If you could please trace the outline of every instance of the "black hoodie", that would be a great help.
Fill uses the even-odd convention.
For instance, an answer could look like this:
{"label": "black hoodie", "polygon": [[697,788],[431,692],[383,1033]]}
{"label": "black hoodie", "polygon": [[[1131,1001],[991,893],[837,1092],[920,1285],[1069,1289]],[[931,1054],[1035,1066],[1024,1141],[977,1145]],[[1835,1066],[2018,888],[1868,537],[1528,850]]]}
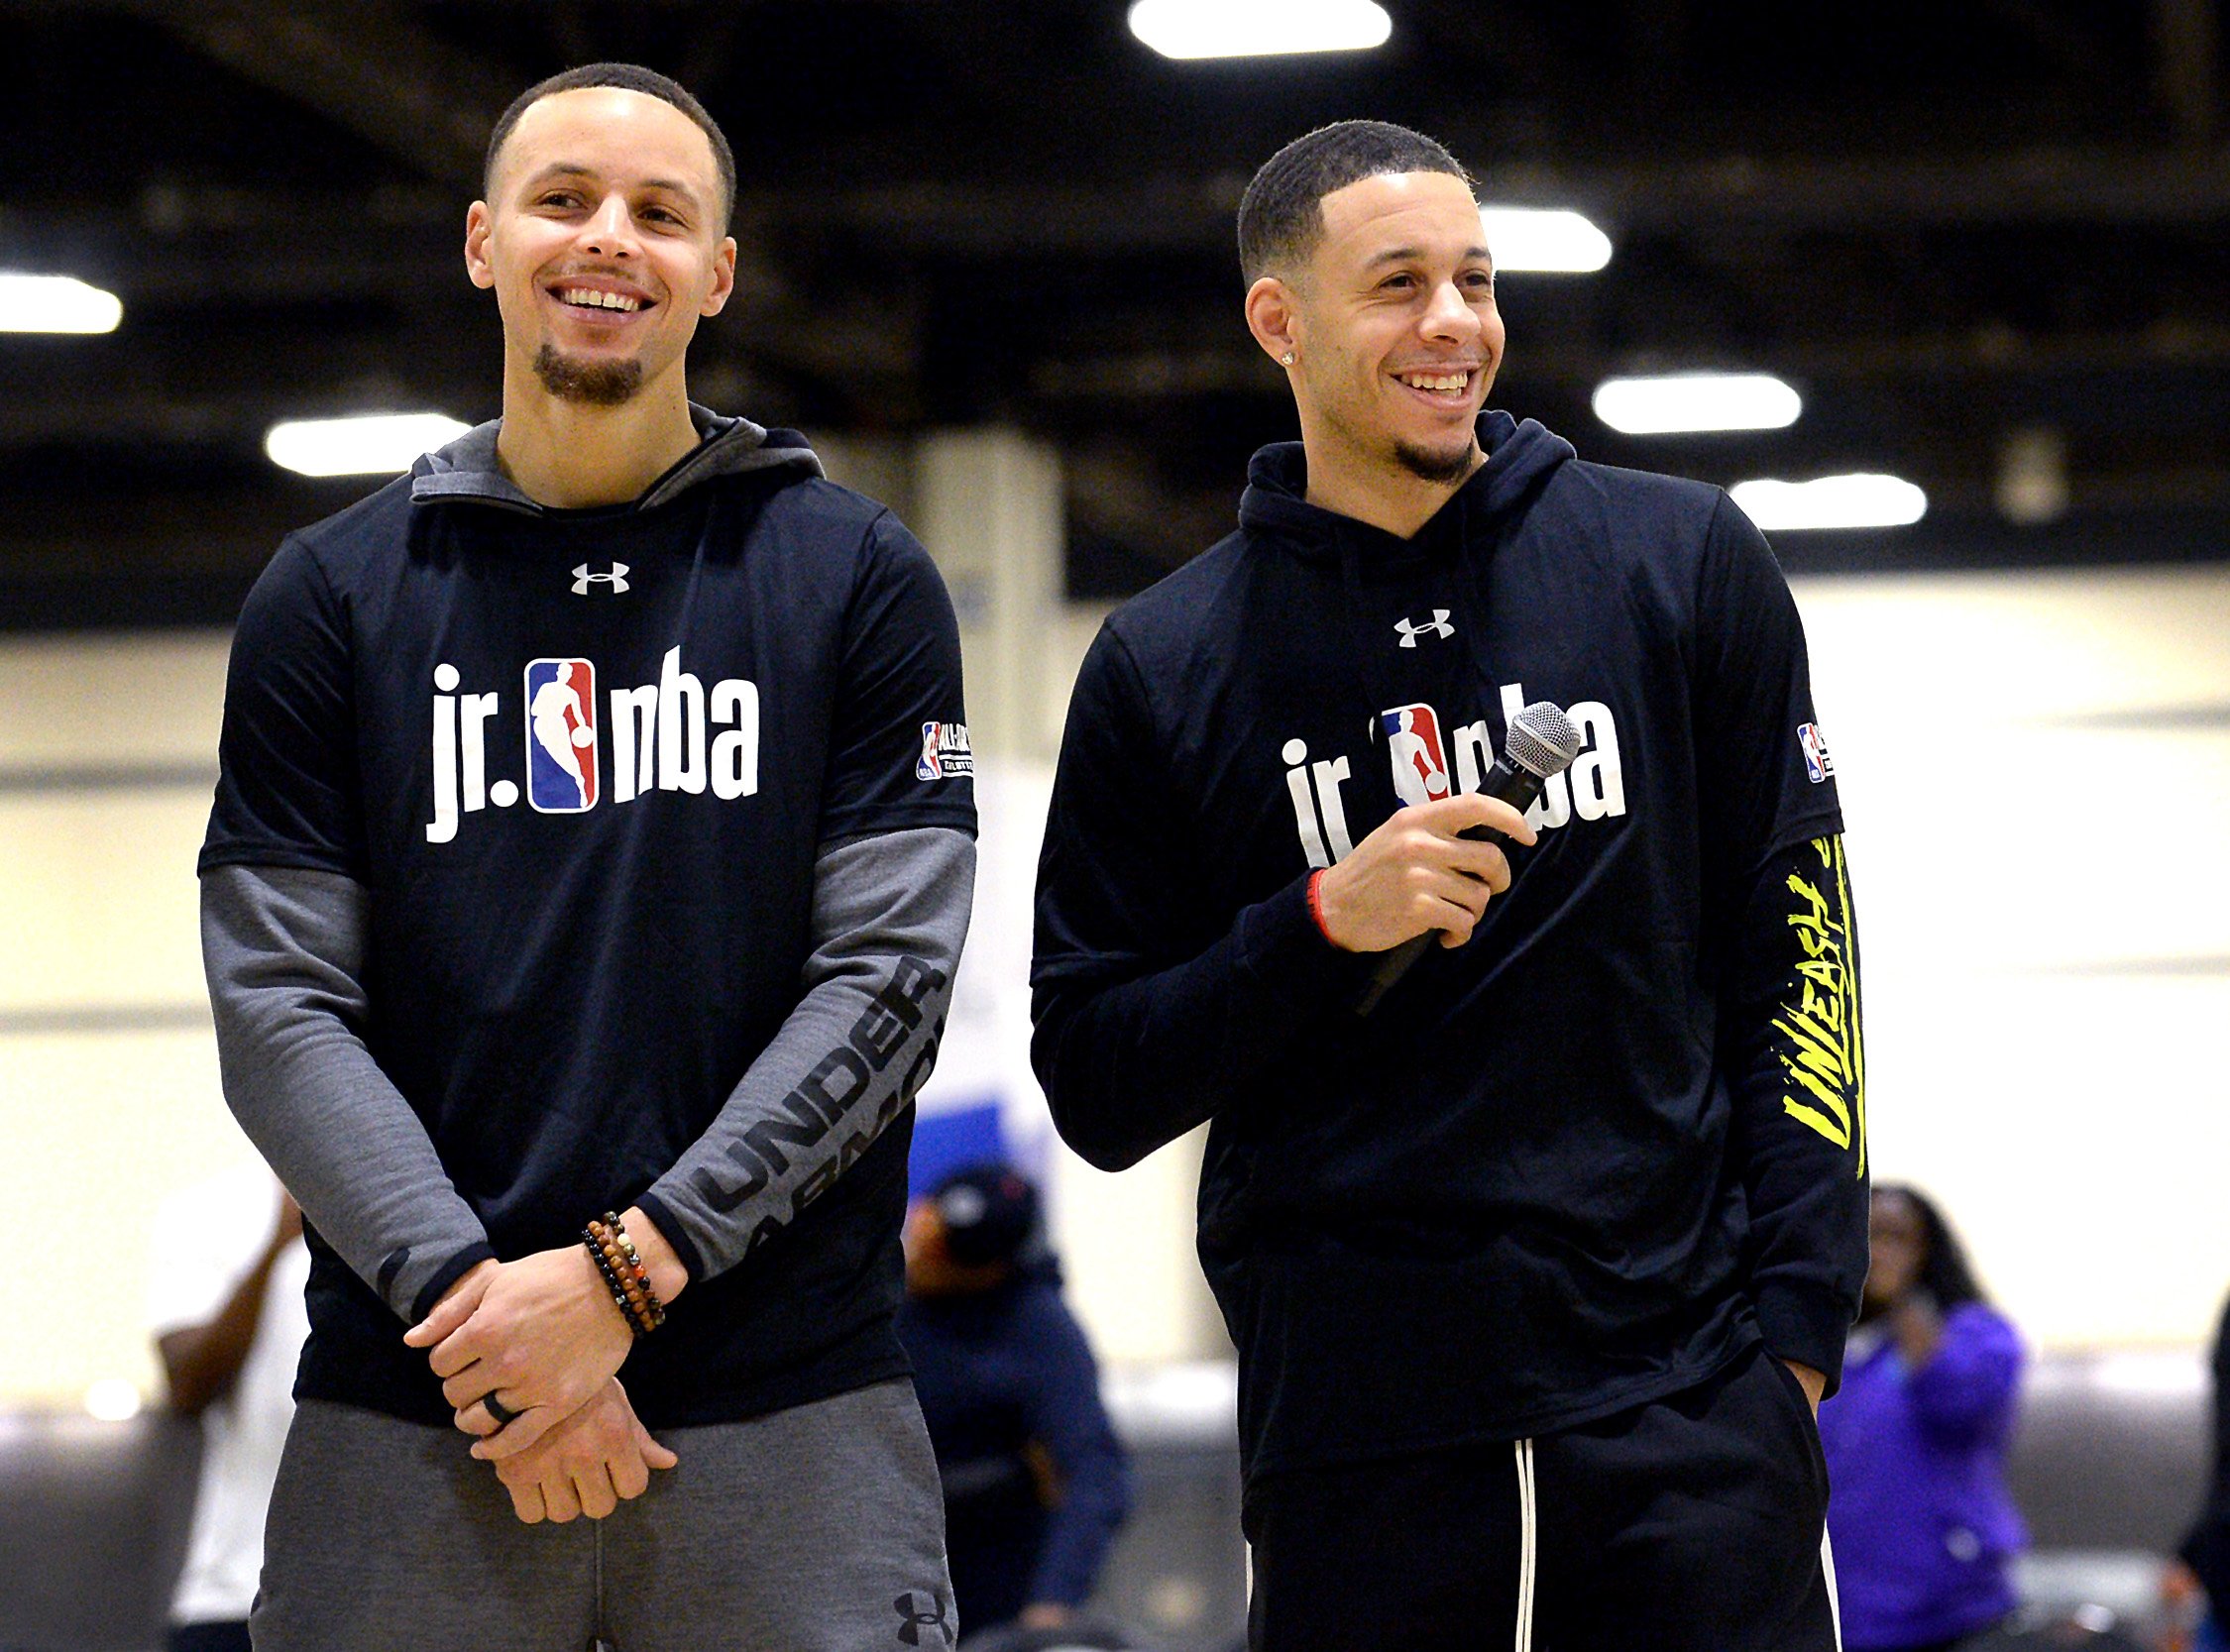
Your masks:
{"label": "black hoodie", "polygon": [[[502,472],[491,422],[343,512],[288,537],[249,597],[233,644],[218,784],[200,871],[304,872],[357,892],[330,919],[350,939],[321,956],[285,941],[213,975],[228,1097],[309,1211],[311,1334],[296,1393],[445,1426],[453,1413],[425,1360],[400,1337],[476,1262],[577,1244],[587,1216],[639,1203],[689,1267],[693,1285],[625,1365],[629,1398],[651,1428],[734,1421],[904,1373],[894,1330],[912,1092],[935,1050],[898,1043],[943,1016],[884,982],[887,960],[841,927],[867,878],[822,878],[836,847],[931,828],[973,835],[953,611],[927,552],[887,509],[829,482],[801,436],[692,409],[703,441],[635,501],[592,510],[543,509]],[[843,975],[874,983],[864,1056],[822,1031]],[[299,982],[314,1013],[257,1012],[253,1001]],[[809,1209],[780,1180],[802,1164],[828,1170]],[[760,1096],[751,1083],[827,1049],[829,1059]],[[868,1092],[897,1113],[889,1130],[864,1129]],[[899,926],[878,916],[873,947],[894,946]],[[331,1052],[339,1043],[377,1063],[368,1074]],[[775,1192],[783,1219],[755,1220]]]}
{"label": "black hoodie", "polygon": [[[1408,541],[1308,504],[1298,443],[1257,454],[1236,533],[1115,613],[1088,654],[1072,698],[1043,857],[1034,969],[1035,1061],[1063,1137],[1092,1162],[1115,1168],[1211,1120],[1199,1204],[1199,1252],[1241,1355],[1241,1427],[1251,1473],[1570,1427],[1700,1381],[1757,1341],[1835,1376],[1865,1264],[1862,1129],[1840,1145],[1784,1110],[1784,1074],[1759,1036],[1787,958],[1744,957],[1789,926],[1744,917],[1794,849],[1840,864],[1837,790],[1812,712],[1801,628],[1784,580],[1757,530],[1716,488],[1585,463],[1539,424],[1491,411],[1480,422],[1488,463]],[[1516,880],[1461,950],[1432,949],[1367,1020],[1352,1008],[1375,962],[1334,949],[1307,912],[1307,878],[1410,800],[1477,787],[1516,707],[1539,698],[1565,706],[1588,745],[1534,811],[1540,845],[1512,852]],[[1758,1140],[1774,1173],[1751,1173]]]}

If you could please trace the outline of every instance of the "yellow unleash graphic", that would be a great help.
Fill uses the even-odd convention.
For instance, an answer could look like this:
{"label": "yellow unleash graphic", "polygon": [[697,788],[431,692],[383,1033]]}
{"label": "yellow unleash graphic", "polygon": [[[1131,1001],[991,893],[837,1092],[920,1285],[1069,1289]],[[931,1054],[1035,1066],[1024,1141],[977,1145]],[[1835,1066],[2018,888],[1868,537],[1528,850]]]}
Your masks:
{"label": "yellow unleash graphic", "polygon": [[1865,1174],[1864,1064],[1854,960],[1850,955],[1850,912],[1846,865],[1840,838],[1815,838],[1810,845],[1822,863],[1816,882],[1792,872],[1786,886],[1798,904],[1787,920],[1806,950],[1774,1026],[1787,1042],[1778,1053],[1793,1092],[1784,1094],[1783,1107],[1790,1116],[1842,1149],[1856,1148],[1856,1175]]}

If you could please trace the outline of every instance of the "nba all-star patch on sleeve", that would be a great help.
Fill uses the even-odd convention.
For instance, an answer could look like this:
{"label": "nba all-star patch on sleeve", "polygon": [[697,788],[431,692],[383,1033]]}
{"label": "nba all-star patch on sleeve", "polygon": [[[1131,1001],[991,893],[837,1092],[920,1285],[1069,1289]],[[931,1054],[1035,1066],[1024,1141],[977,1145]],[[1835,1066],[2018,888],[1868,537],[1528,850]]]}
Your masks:
{"label": "nba all-star patch on sleeve", "polygon": [[220,776],[200,863],[201,870],[229,864],[298,867],[362,876],[366,860],[363,821],[356,797],[355,752],[347,625],[323,570],[302,543],[289,538],[258,579],[243,607],[230,656],[220,746]]}
{"label": "nba all-star patch on sleeve", "polygon": [[922,750],[916,765],[916,779],[926,782],[962,777],[972,778],[974,770],[968,727],[960,723],[930,721],[922,725]]}
{"label": "nba all-star patch on sleeve", "polygon": [[1815,785],[1824,783],[1835,775],[1835,766],[1827,746],[1824,734],[1816,723],[1807,721],[1798,725],[1797,733],[1799,746],[1809,780]]}
{"label": "nba all-star patch on sleeve", "polygon": [[955,617],[950,601],[925,548],[887,511],[872,524],[869,544],[845,618],[843,651],[820,836],[825,841],[910,826],[948,826],[973,833],[972,757],[962,702],[961,666]]}
{"label": "nba all-star patch on sleeve", "polygon": [[1856,1307],[1868,1261],[1865,1069],[1860,1011],[1859,953],[1844,846],[1839,834],[1798,843],[1767,857],[1750,894],[1739,967],[1741,984],[1724,1012],[1722,1040],[1734,1110],[1733,1152],[1742,1176],[1749,1216],[1752,1294],[1763,1331],[1775,1353],[1827,1373],[1832,1392],[1840,1374],[1843,1336]]}

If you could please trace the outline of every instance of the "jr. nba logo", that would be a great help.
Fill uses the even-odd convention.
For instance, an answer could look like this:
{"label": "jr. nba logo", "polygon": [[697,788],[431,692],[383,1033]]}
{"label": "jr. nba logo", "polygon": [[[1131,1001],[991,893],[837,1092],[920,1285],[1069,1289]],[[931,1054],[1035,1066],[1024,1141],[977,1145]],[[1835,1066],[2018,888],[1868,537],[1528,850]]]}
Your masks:
{"label": "jr. nba logo", "polygon": [[1402,805],[1420,805],[1444,799],[1451,795],[1450,774],[1436,716],[1431,706],[1419,703],[1382,712],[1380,720],[1392,763],[1394,785]]}
{"label": "jr. nba logo", "polygon": [[582,813],[594,807],[600,797],[594,664],[584,659],[536,659],[525,667],[527,793],[532,808],[543,813]]}

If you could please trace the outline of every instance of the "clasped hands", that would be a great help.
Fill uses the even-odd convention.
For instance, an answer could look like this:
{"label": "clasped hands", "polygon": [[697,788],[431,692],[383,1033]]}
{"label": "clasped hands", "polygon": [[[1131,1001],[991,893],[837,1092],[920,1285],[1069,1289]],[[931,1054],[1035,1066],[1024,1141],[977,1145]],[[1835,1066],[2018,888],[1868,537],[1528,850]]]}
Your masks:
{"label": "clasped hands", "polygon": [[[647,1488],[651,1469],[670,1469],[679,1460],[650,1436],[637,1417],[616,1376],[634,1337],[584,1246],[576,1245],[532,1254],[509,1263],[482,1262],[460,1277],[426,1318],[404,1334],[406,1345],[425,1350],[461,1431],[476,1437],[470,1454],[492,1464],[524,1523],[604,1517]],[[510,1420],[490,1411],[491,1398]]]}

